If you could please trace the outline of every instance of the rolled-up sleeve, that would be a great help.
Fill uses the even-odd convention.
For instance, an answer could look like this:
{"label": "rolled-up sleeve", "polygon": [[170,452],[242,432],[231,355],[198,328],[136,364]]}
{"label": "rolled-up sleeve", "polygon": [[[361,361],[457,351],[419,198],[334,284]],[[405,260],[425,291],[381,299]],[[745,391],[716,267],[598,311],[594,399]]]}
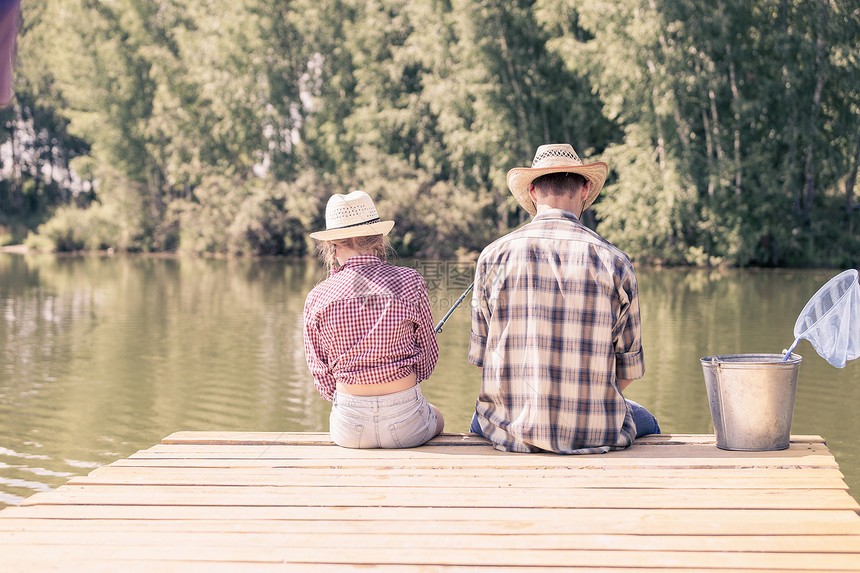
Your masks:
{"label": "rolled-up sleeve", "polygon": [[307,363],[314,380],[314,384],[321,396],[327,400],[331,401],[336,387],[336,380],[328,365],[327,353],[322,343],[316,315],[311,307],[309,298],[305,305],[303,315],[304,322],[303,335],[305,354]]}
{"label": "rolled-up sleeve", "polygon": [[616,357],[616,376],[620,379],[635,380],[643,377],[645,372],[644,357],[641,341],[641,323],[638,293],[638,287],[635,275],[631,268],[621,273],[617,295],[620,301],[618,313],[618,320],[614,333],[614,345]]}

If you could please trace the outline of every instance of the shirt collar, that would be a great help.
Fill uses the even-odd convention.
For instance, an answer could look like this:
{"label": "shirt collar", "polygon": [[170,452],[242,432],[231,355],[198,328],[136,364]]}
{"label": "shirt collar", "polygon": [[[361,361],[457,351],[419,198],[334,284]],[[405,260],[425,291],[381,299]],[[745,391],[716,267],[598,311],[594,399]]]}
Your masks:
{"label": "shirt collar", "polygon": [[379,257],[372,255],[358,255],[349,258],[336,270],[335,270],[333,274],[347,268],[352,268],[360,266],[379,264],[383,262]]}
{"label": "shirt collar", "polygon": [[550,209],[533,217],[533,221],[548,219],[565,219],[577,222],[579,222],[579,218],[572,212],[560,209]]}

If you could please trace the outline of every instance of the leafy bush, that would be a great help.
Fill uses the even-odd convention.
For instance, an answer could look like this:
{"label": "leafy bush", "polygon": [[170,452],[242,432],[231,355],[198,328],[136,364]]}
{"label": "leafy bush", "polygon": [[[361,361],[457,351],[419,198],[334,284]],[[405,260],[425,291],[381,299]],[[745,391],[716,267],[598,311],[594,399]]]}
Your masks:
{"label": "leafy bush", "polygon": [[181,251],[193,253],[216,253],[240,255],[270,255],[303,256],[309,252],[310,241],[308,234],[324,225],[324,202],[330,194],[327,186],[319,181],[311,171],[292,184],[264,179],[243,180],[215,174],[205,178],[195,190],[193,200],[182,199],[173,201],[169,206],[167,219],[175,230],[178,247]]}
{"label": "leafy bush", "polygon": [[112,209],[99,205],[86,209],[80,209],[73,207],[61,207],[52,218],[37,229],[37,237],[31,236],[28,240],[28,246],[42,250],[51,250],[61,252],[84,250],[98,250],[112,248],[119,250],[129,250],[130,243],[125,240],[121,222],[114,214]]}
{"label": "leafy bush", "polygon": [[272,190],[265,189],[257,190],[244,200],[227,232],[229,252],[236,254],[272,255],[286,255],[301,256],[306,254],[305,230],[297,217],[291,215],[288,206],[290,191],[288,185],[282,184]]}

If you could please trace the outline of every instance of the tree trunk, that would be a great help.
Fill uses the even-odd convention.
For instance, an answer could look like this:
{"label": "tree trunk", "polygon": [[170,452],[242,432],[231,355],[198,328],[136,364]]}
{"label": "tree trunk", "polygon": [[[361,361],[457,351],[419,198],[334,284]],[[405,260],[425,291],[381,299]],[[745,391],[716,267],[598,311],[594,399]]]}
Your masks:
{"label": "tree trunk", "polygon": [[10,202],[13,208],[18,209],[23,205],[22,182],[22,174],[21,163],[23,160],[19,148],[19,140],[18,133],[23,123],[23,111],[20,105],[15,105],[12,121],[12,127],[10,139],[11,153],[11,165],[12,165],[10,181]]}
{"label": "tree trunk", "polygon": [[708,197],[713,198],[715,187],[715,183],[714,150],[711,132],[710,123],[708,116],[707,109],[703,106],[701,110],[706,143],[706,159],[708,178],[707,193]]}
{"label": "tree trunk", "polygon": [[803,213],[804,219],[808,220],[811,213],[815,192],[815,173],[814,152],[818,127],[818,117],[821,105],[822,92],[826,79],[824,65],[824,51],[825,47],[824,28],[824,20],[826,16],[826,4],[824,0],[820,0],[819,3],[816,35],[815,66],[816,83],[813,95],[808,135],[810,139],[806,147],[805,177]]}
{"label": "tree trunk", "polygon": [[721,24],[721,34],[722,38],[725,43],[725,50],[729,68],[729,79],[732,96],[731,107],[733,111],[734,127],[733,140],[734,162],[734,184],[736,197],[739,203],[742,191],[741,184],[741,160],[740,129],[740,111],[739,113],[740,100],[739,91],[737,86],[735,66],[733,59],[732,43],[726,25],[726,19],[724,13],[724,2],[721,0],[718,3],[718,12]]}
{"label": "tree trunk", "polygon": [[[500,31],[498,38],[502,56],[507,65],[511,85],[516,96],[516,109],[513,111],[517,121],[517,140],[523,142],[527,142],[531,140],[529,136],[529,125],[530,125],[524,105],[524,96],[522,87],[518,77],[517,71],[514,66],[506,38],[504,32]],[[498,20],[497,24],[501,30],[502,23]]]}
{"label": "tree trunk", "polygon": [[788,44],[789,38],[790,0],[781,0],[779,8],[779,20],[782,38],[779,49],[782,60],[781,78],[785,93],[784,99],[787,112],[785,123],[785,132],[784,141],[788,149],[783,162],[782,181],[782,190],[785,196],[793,198],[793,212],[798,215],[801,213],[802,197],[802,189],[798,191],[796,176],[798,160],[797,142],[798,134],[798,107],[796,103],[795,93],[796,87],[792,86],[792,77]]}
{"label": "tree trunk", "polygon": [[[735,122],[734,131],[734,154],[735,186],[735,193],[739,204],[740,203],[742,192],[741,148],[740,131],[740,124],[741,120],[739,111],[740,99],[735,76],[735,69],[734,62],[730,60],[729,66],[732,97],[732,107],[734,110],[734,118]],[[731,58],[731,47],[729,43],[727,46],[728,57]]]}
{"label": "tree trunk", "polygon": [[718,166],[722,159],[725,155],[721,145],[720,136],[720,128],[718,112],[716,102],[716,93],[710,89],[708,94],[710,101],[711,118],[713,123],[713,132],[714,148],[718,162]]}
{"label": "tree trunk", "polygon": [[860,134],[856,134],[854,142],[854,151],[849,172],[844,185],[846,196],[846,205],[845,207],[846,213],[850,218],[854,209],[854,189],[856,184],[858,172],[858,166],[860,166]]}
{"label": "tree trunk", "polygon": [[[708,180],[707,185],[707,196],[712,199],[715,191],[716,173],[714,163],[714,146],[710,122],[708,115],[708,108],[704,105],[700,103],[700,108],[702,120],[702,125],[705,138],[705,154]],[[702,70],[698,59],[695,65],[695,69],[697,77],[702,77]]]}

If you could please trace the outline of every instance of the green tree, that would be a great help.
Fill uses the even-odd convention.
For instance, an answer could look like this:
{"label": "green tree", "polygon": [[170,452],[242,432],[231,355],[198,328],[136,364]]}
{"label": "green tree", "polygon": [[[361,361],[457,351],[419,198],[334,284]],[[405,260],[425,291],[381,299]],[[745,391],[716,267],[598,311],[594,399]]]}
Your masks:
{"label": "green tree", "polygon": [[605,159],[611,166],[610,181],[585,221],[640,260],[673,264],[846,265],[857,263],[855,187],[860,156],[860,58],[856,40],[860,27],[856,0],[715,0],[586,0],[368,0],[242,0],[230,3],[201,0],[86,0],[70,4],[54,0],[25,2],[16,108],[7,113],[4,172],[14,174],[0,182],[1,225],[7,225],[12,204],[35,225],[59,208],[41,236],[56,247],[302,255],[308,251],[307,231],[322,227],[325,201],[332,194],[362,187],[374,196],[383,216],[398,220],[395,243],[401,255],[442,256],[478,249],[527,218],[506,189],[505,176],[510,167],[527,165],[540,143],[568,141],[585,157]]}
{"label": "green tree", "polygon": [[859,15],[842,2],[722,2],[635,0],[583,3],[549,0],[541,3],[543,11],[558,7],[574,12],[586,35],[559,37],[552,44],[573,69],[583,70],[595,84],[604,104],[604,114],[624,126],[624,139],[610,145],[604,155],[613,169],[613,181],[596,207],[602,233],[641,259],[686,264],[851,264],[852,256],[847,252],[824,262],[819,253],[843,233],[833,223],[833,209],[820,197],[835,190],[848,171],[854,151],[849,133],[857,133],[856,94],[856,42],[850,41]]}

